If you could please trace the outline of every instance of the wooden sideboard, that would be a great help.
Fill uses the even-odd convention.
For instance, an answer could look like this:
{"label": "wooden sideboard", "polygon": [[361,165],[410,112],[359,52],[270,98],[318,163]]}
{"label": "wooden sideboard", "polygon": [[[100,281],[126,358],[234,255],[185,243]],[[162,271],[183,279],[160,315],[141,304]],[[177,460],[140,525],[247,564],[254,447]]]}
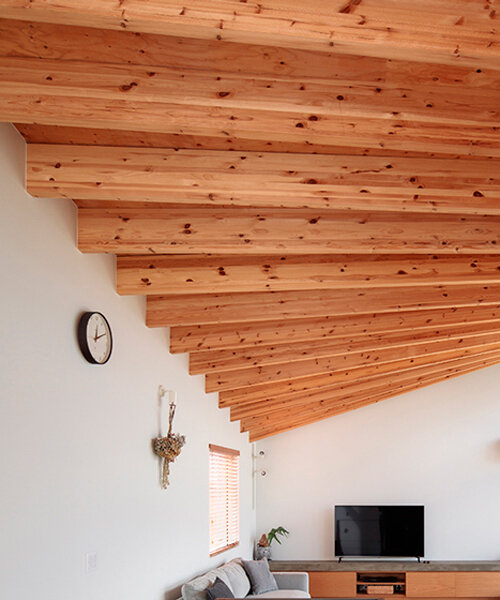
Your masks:
{"label": "wooden sideboard", "polygon": [[[396,572],[392,571],[383,573],[379,571],[375,573],[368,571],[337,572],[331,571],[315,571],[309,572],[310,584],[310,593],[313,598],[342,598],[383,597],[422,599],[445,598],[500,598],[500,572]],[[378,578],[377,582],[372,580]]]}
{"label": "wooden sideboard", "polygon": [[452,562],[398,563],[392,562],[386,565],[382,562],[378,563],[339,563],[335,561],[271,561],[272,570],[298,570],[307,571],[309,575],[311,597],[316,598],[394,598],[406,598],[427,600],[447,598],[474,599],[500,599],[500,562]]}

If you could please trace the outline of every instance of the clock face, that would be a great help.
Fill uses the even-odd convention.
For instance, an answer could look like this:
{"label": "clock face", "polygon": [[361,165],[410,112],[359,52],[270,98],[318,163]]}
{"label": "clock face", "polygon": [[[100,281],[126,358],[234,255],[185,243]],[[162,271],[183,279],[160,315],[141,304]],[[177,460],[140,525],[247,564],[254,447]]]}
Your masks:
{"label": "clock face", "polygon": [[78,338],[81,350],[85,358],[90,362],[94,364],[103,364],[107,362],[111,356],[112,346],[112,333],[108,322],[102,314],[97,312],[86,312],[80,319],[78,330]]}

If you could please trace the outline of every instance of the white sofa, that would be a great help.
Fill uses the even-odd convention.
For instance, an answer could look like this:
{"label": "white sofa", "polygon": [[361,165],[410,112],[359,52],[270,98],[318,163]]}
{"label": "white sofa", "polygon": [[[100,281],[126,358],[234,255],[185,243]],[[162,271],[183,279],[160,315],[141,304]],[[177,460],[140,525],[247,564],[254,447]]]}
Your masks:
{"label": "white sofa", "polygon": [[273,572],[278,588],[277,590],[263,593],[259,595],[251,595],[251,586],[250,581],[238,558],[233,560],[190,581],[182,586],[182,600],[206,600],[206,589],[213,584],[217,577],[224,581],[236,598],[258,599],[271,598],[310,598],[308,573],[304,572]]}

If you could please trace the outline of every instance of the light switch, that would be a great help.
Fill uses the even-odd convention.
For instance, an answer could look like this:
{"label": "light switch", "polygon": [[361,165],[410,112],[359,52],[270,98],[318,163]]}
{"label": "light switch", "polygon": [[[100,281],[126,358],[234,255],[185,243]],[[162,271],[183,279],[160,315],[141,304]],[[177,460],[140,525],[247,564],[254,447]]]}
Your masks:
{"label": "light switch", "polygon": [[93,552],[91,552],[86,554],[85,559],[86,573],[97,570],[97,553]]}

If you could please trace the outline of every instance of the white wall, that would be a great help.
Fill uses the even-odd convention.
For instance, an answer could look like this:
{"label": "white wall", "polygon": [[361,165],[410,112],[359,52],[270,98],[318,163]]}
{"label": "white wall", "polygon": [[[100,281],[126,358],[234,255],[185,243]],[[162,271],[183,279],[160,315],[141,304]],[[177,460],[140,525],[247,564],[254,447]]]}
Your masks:
{"label": "white wall", "polygon": [[[203,394],[203,377],[189,377],[186,355],[169,355],[166,330],[152,330],[145,327],[145,300],[118,296],[114,289],[114,260],[110,257],[80,254],[75,245],[76,209],[70,201],[33,199],[24,192],[25,143],[12,126],[0,123],[0,270],[2,281],[0,332],[2,355],[0,367],[0,477],[2,488],[0,499],[0,596],[20,600],[159,600],[175,598],[182,583],[191,576],[240,554],[250,558],[255,531],[255,516],[252,508],[251,447],[236,423],[230,423],[228,412],[217,409],[217,396]],[[241,449],[241,542],[239,548],[210,559],[208,553],[208,448],[209,442]],[[151,450],[151,440],[157,433],[157,385],[177,390],[179,400],[174,430],[187,435],[187,443],[171,470],[171,487],[165,492],[158,486],[158,462]],[[88,365],[79,352],[75,330],[80,313],[87,310],[99,310],[109,318],[116,343],[111,361],[105,366]],[[97,552],[97,570],[86,574],[83,561],[87,552]]]}
{"label": "white wall", "polygon": [[258,450],[264,450],[266,457],[259,459],[259,467],[267,471],[266,477],[259,477],[257,487],[257,535],[279,524],[290,530],[291,536],[280,546],[273,544],[273,557],[277,559],[328,559],[333,557],[333,505],[338,504],[424,504],[426,513],[426,557],[430,559],[500,559],[500,366],[495,366],[270,438],[258,444]]}

